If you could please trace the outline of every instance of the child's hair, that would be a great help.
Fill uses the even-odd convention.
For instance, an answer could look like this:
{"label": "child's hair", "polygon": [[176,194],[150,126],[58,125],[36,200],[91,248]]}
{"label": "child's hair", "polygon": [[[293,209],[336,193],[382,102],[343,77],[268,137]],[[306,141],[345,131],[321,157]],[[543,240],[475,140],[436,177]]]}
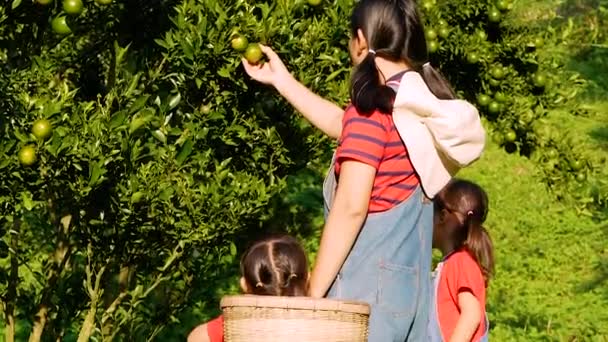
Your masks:
{"label": "child's hair", "polygon": [[251,294],[260,295],[285,296],[303,296],[307,295],[308,275],[308,264],[306,254],[297,239],[288,235],[271,235],[253,243],[241,258],[241,273],[245,280],[248,289]]}
{"label": "child's hair", "polygon": [[370,114],[377,108],[380,112],[388,114],[392,113],[395,92],[381,81],[382,74],[378,71],[375,61],[376,56],[393,61],[404,61],[421,74],[425,82],[433,94],[441,99],[453,99],[455,95],[450,85],[434,68],[430,66],[424,29],[414,0],[360,0],[356,6],[351,16],[351,33],[353,38],[357,36],[357,31],[361,30],[368,43],[368,48],[374,52],[368,53],[364,60],[356,67],[351,80],[350,94],[352,102],[360,114]]}
{"label": "child's hair", "polygon": [[485,191],[478,185],[470,181],[459,179],[454,179],[448,183],[434,199],[434,206],[436,212],[444,210],[451,214],[460,213],[464,218],[464,224],[455,230],[450,238],[453,239],[458,248],[464,247],[472,254],[480,266],[487,285],[493,273],[494,267],[493,245],[488,232],[483,226],[488,212],[488,197]]}

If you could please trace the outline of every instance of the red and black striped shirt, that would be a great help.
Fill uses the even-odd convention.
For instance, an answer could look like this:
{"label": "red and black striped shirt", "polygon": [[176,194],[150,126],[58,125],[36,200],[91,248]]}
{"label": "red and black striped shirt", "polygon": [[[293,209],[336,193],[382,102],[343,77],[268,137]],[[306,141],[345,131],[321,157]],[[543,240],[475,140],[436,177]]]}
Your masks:
{"label": "red and black striped shirt", "polygon": [[[339,175],[341,162],[345,160],[353,160],[367,164],[377,169],[370,200],[368,212],[381,212],[391,208],[407,199],[419,185],[419,180],[410,161],[406,148],[394,124],[392,115],[383,114],[377,111],[366,117],[358,113],[355,107],[351,105],[346,109],[343,119],[343,128],[336,155],[336,174]],[[387,80],[388,85],[398,84],[404,73],[400,73]]]}

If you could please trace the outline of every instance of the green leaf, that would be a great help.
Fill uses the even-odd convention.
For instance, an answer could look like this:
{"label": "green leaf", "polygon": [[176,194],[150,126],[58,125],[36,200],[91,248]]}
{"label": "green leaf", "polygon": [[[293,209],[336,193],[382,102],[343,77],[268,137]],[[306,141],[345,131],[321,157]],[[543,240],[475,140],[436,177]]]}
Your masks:
{"label": "green leaf", "polygon": [[135,113],[136,112],[142,108],[146,103],[150,95],[143,95],[141,96],[135,100],[129,109],[129,114]]}
{"label": "green leaf", "polygon": [[235,242],[231,242],[230,245],[230,255],[235,256],[236,256],[237,252],[237,249],[235,244],[233,243]]}
{"label": "green leaf", "polygon": [[151,132],[152,136],[160,142],[164,144],[166,143],[166,137],[164,133],[160,130],[156,130]]}
{"label": "green leaf", "polygon": [[176,157],[176,161],[177,165],[181,165],[187,158],[191,153],[192,151],[193,145],[192,141],[189,139],[184,142],[184,143],[180,151]]}
{"label": "green leaf", "polygon": [[169,109],[173,109],[174,108],[180,103],[181,99],[181,95],[182,94],[178,93],[177,94],[171,97],[168,103]]}
{"label": "green leaf", "polygon": [[22,203],[23,207],[27,210],[30,211],[34,208],[35,204],[32,198],[32,194],[28,191],[25,191],[21,193]]}
{"label": "green leaf", "polygon": [[16,9],[21,3],[21,0],[13,0],[12,5],[12,9]]}
{"label": "green leaf", "polygon": [[97,161],[99,162],[93,162],[91,166],[90,164],[89,171],[89,186],[93,187],[97,185],[100,180],[101,176],[105,173],[105,170],[102,168],[101,161]]}
{"label": "green leaf", "polygon": [[117,111],[112,117],[110,121],[110,128],[113,129],[114,129],[123,124],[126,118],[126,114],[127,115],[125,111]]}

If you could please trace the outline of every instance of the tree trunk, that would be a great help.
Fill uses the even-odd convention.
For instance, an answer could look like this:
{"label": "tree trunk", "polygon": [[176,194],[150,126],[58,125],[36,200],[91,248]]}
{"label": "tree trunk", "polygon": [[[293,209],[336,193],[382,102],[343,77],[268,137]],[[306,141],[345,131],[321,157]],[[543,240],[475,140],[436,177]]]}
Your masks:
{"label": "tree trunk", "polygon": [[48,317],[48,307],[51,295],[70,256],[70,250],[67,236],[68,236],[71,219],[71,215],[67,215],[61,218],[58,236],[58,240],[54,255],[54,262],[47,276],[48,281],[43,291],[42,297],[35,318],[29,340],[29,342],[40,342]]}
{"label": "tree trunk", "polygon": [[[87,246],[88,263],[85,268],[86,276],[86,287],[90,300],[90,308],[85,318],[78,337],[77,342],[88,342],[89,339],[95,327],[95,320],[97,313],[97,308],[99,300],[101,296],[100,291],[100,286],[106,267],[105,265],[100,268],[96,275],[92,268],[92,259],[93,251],[92,242]],[[93,283],[93,277],[95,274],[95,279]]]}
{"label": "tree trunk", "polygon": [[45,327],[47,319],[48,309],[45,305],[41,305],[39,308],[35,318],[34,324],[29,338],[29,342],[39,342]]}
{"label": "tree trunk", "polygon": [[91,298],[91,306],[86,316],[79,334],[77,342],[87,342],[91,335],[95,326],[95,320],[97,308],[97,302],[96,298]]}
{"label": "tree trunk", "polygon": [[7,292],[5,310],[5,324],[6,322],[5,334],[6,342],[15,342],[15,327],[16,325],[14,313],[17,293],[18,275],[18,260],[16,254],[18,251],[18,243],[20,223],[18,219],[16,219],[13,225],[13,229],[10,233],[11,237],[10,244],[11,251],[10,266],[10,272]]}

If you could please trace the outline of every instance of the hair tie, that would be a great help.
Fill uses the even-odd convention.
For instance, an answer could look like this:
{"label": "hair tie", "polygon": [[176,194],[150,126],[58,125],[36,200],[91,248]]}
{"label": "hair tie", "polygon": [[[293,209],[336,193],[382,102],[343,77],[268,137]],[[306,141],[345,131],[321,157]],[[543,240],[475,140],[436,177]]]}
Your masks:
{"label": "hair tie", "polygon": [[427,62],[422,65],[423,68],[428,67],[432,67],[430,62]]}
{"label": "hair tie", "polygon": [[473,216],[474,212],[473,214],[473,211],[469,210],[467,213],[467,216]]}
{"label": "hair tie", "polygon": [[260,287],[259,288],[265,287],[264,286],[264,284],[260,281],[256,283],[256,288]]}
{"label": "hair tie", "polygon": [[369,53],[373,55],[376,55],[376,51],[372,49],[369,49],[368,52]]}
{"label": "hair tie", "polygon": [[297,278],[297,274],[293,273],[291,273],[288,278],[290,280],[296,278]]}

